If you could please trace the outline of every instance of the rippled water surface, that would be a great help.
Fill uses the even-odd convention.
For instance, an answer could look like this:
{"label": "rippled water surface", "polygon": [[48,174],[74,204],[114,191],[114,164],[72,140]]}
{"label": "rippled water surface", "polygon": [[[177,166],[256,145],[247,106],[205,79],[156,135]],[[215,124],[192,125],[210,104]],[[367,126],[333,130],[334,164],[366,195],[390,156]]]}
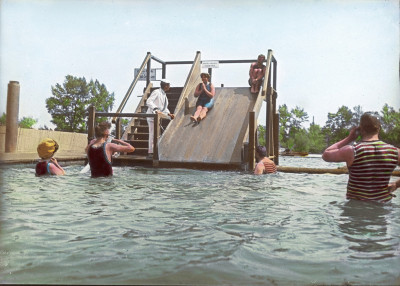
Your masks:
{"label": "rippled water surface", "polygon": [[[214,284],[254,285],[355,284],[400,285],[400,193],[387,205],[345,200],[347,175],[316,175],[281,173],[256,177],[247,173],[187,170],[179,169],[114,168],[114,178],[91,179],[88,174],[79,174],[82,166],[66,166],[67,175],[62,177],[35,178],[32,165],[0,166],[2,181],[0,223],[0,283],[93,284]],[[281,158],[280,163],[285,166],[338,167],[342,164],[328,164],[317,158]]]}

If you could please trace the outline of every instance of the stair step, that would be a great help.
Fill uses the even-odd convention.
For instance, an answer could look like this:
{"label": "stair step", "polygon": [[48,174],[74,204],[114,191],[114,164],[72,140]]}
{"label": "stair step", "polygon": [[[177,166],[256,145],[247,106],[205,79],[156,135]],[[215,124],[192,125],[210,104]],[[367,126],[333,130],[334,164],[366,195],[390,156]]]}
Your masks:
{"label": "stair step", "polygon": [[130,134],[131,141],[133,136],[133,141],[140,140],[148,140],[149,138],[149,134],[147,133],[133,133],[135,134]]}
{"label": "stair step", "polygon": [[130,140],[132,141],[128,141],[133,147],[138,148],[147,148],[148,146],[148,140]]}

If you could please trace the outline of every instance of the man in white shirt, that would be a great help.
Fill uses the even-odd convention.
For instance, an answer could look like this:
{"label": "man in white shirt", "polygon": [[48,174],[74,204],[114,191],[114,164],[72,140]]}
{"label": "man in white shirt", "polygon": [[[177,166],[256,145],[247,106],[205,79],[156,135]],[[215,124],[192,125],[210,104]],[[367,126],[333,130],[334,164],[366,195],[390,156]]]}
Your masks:
{"label": "man in white shirt", "polygon": [[[160,88],[153,91],[145,103],[148,107],[147,114],[153,114],[158,113],[163,115],[168,116],[172,119],[174,119],[174,114],[171,114],[168,108],[168,99],[166,93],[170,88],[170,83],[167,79],[162,79],[160,84]],[[147,120],[149,129],[148,152],[149,153],[148,157],[151,158],[153,157],[153,150],[154,122],[154,118],[148,116]]]}

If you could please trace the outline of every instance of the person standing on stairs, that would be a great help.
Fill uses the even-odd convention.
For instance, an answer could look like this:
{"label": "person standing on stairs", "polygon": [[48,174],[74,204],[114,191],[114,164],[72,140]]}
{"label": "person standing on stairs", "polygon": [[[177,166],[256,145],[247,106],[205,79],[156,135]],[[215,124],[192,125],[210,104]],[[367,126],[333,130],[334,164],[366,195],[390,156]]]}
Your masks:
{"label": "person standing on stairs", "polygon": [[[166,93],[170,88],[170,82],[166,79],[162,79],[160,83],[160,88],[153,91],[145,103],[148,107],[147,114],[153,114],[157,113],[166,115],[173,119],[175,118],[174,114],[171,114],[168,108],[168,99]],[[153,158],[154,122],[154,118],[148,116],[147,121],[149,130],[148,151],[148,158]]]}
{"label": "person standing on stairs", "polygon": [[207,73],[201,73],[201,77],[202,81],[196,88],[194,95],[196,97],[198,97],[196,104],[196,110],[193,116],[190,117],[191,121],[198,123],[205,118],[208,111],[213,107],[214,103],[215,89],[214,85],[210,81],[210,75]]}

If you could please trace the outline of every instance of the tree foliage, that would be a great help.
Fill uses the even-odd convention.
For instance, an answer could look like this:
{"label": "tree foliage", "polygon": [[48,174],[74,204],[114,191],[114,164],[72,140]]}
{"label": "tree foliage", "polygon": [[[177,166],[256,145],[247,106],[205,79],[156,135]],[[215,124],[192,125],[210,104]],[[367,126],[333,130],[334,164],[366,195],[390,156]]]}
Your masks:
{"label": "tree foliage", "polygon": [[33,128],[33,124],[34,126],[38,121],[32,117],[23,117],[19,122],[19,127],[21,128],[25,128],[29,129]]}
{"label": "tree foliage", "polygon": [[[23,118],[19,120],[18,124],[20,128],[26,128],[30,129],[34,127],[32,126],[35,125],[38,121],[39,120],[32,118],[34,117],[23,117]],[[0,126],[3,125],[5,126],[6,124],[6,113],[3,112],[2,116],[0,118]]]}
{"label": "tree foliage", "polygon": [[6,125],[6,113],[3,112],[2,116],[0,118],[0,127],[2,125]]}
{"label": "tree foliage", "polygon": [[[100,84],[98,80],[87,82],[85,77],[79,78],[71,75],[67,75],[65,80],[62,85],[58,83],[56,85],[51,87],[53,96],[46,99],[46,106],[48,111],[52,117],[52,123],[56,125],[55,130],[73,132],[85,132],[87,129],[87,117],[86,113],[89,106],[94,105],[97,111],[104,112],[109,112],[111,109],[115,100],[114,93],[109,93],[104,84]],[[106,119],[98,118],[97,122],[103,121]]]}
{"label": "tree foliage", "polygon": [[[297,106],[289,111],[289,107],[285,104],[279,106],[280,126],[279,138],[281,147],[294,151],[316,153],[321,153],[330,145],[343,139],[348,135],[351,128],[358,126],[362,114],[364,113],[360,105],[356,106],[351,109],[345,106],[338,107],[337,112],[328,114],[326,124],[322,127],[313,123],[306,129],[303,124],[308,121],[308,114],[301,108]],[[382,125],[380,134],[380,138],[384,141],[399,147],[400,145],[400,109],[397,111],[393,108],[385,104],[380,113],[375,111],[371,113],[379,117]]]}

